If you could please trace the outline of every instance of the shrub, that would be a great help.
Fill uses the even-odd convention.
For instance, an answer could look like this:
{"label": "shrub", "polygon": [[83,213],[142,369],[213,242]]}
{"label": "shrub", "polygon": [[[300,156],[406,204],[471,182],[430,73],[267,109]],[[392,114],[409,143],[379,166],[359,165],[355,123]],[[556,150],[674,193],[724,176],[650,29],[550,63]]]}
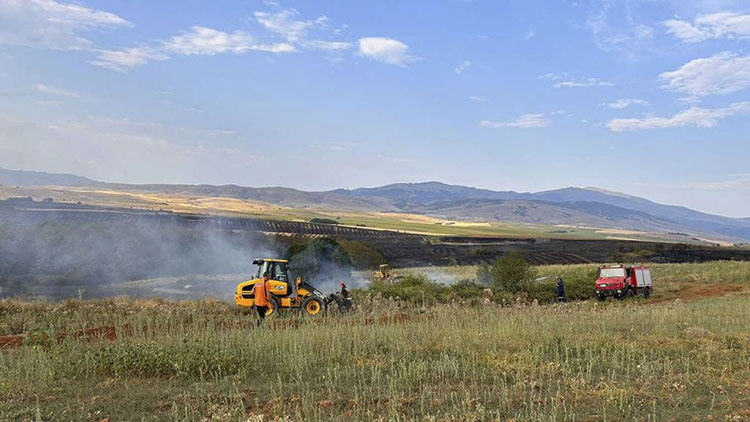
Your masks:
{"label": "shrub", "polygon": [[380,251],[369,244],[357,241],[341,239],[337,241],[342,249],[349,257],[354,268],[354,269],[361,270],[378,268],[379,265],[386,262],[386,259]]}
{"label": "shrub", "polygon": [[392,283],[380,281],[375,281],[371,284],[370,289],[372,293],[379,294],[386,298],[398,298],[407,302],[422,303],[435,303],[446,302],[448,298],[447,291],[448,287],[437,283],[429,279],[423,275],[408,275],[396,283]]}
{"label": "shrub", "polygon": [[536,271],[523,257],[522,253],[515,251],[510,251],[496,260],[492,265],[490,269],[490,273],[493,286],[500,291],[513,292],[518,292],[530,281],[535,277]]}
{"label": "shrub", "polygon": [[295,277],[301,277],[305,280],[313,283],[321,281],[350,278],[352,264],[349,257],[336,240],[329,238],[317,238],[305,243],[292,244],[287,252],[290,268]]}

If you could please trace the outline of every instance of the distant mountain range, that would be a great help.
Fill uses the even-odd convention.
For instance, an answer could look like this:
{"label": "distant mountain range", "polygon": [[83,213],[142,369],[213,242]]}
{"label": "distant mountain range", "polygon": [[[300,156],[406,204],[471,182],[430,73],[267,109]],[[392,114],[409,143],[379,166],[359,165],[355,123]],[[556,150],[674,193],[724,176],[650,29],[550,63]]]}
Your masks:
{"label": "distant mountain range", "polygon": [[105,183],[74,175],[0,169],[0,184],[26,186],[91,186],[117,190],[142,191],[233,198],[262,201],[289,207],[372,212],[396,212],[429,215],[447,219],[471,221],[498,221],[518,223],[559,224],[639,230],[688,233],[700,236],[720,238],[733,241],[750,241],[750,218],[731,218],[704,213],[684,207],[660,204],[646,199],[590,187],[584,188],[572,187],[535,193],[507,191],[495,191],[435,182],[413,183],[399,183],[375,188],[341,189],[324,192],[310,192],[280,187],[253,188],[234,185],[176,185],[160,184],[138,185]]}

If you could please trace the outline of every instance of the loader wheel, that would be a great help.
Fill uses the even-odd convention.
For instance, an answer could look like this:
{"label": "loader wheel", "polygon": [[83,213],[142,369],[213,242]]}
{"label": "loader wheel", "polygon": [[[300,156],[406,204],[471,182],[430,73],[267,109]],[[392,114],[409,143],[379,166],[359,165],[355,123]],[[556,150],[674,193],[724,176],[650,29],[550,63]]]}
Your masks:
{"label": "loader wheel", "polygon": [[315,296],[311,296],[303,300],[302,307],[307,315],[315,316],[320,314],[325,311],[325,306],[322,300]]}
{"label": "loader wheel", "polygon": [[268,300],[268,303],[266,313],[266,317],[270,316],[276,313],[277,313],[280,308],[279,300],[274,296],[270,296]]}

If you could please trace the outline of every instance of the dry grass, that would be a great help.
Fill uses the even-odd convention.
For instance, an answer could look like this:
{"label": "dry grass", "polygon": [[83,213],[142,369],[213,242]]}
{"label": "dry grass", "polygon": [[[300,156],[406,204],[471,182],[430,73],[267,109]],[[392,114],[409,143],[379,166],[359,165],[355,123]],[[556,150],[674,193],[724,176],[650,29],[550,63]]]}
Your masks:
{"label": "dry grass", "polygon": [[[748,283],[746,264],[715,263],[716,276],[691,266],[656,267],[657,282],[673,284],[677,292],[718,283],[740,287],[741,292],[691,301],[628,301],[621,303],[584,302],[540,307],[437,307],[425,313],[388,319],[379,317],[390,312],[391,303],[348,317],[330,317],[318,324],[308,320],[282,324],[285,328],[252,328],[252,318],[219,301],[180,302],[115,300],[52,303],[0,301],[0,330],[32,333],[25,346],[0,353],[0,420],[94,420],[265,421],[272,420],[311,421],[486,421],[631,421],[744,421],[750,418],[750,301],[743,289]],[[72,331],[101,325],[115,325],[119,337],[114,341],[65,338],[58,345],[46,335],[63,330]],[[552,267],[549,271],[575,270]]]}

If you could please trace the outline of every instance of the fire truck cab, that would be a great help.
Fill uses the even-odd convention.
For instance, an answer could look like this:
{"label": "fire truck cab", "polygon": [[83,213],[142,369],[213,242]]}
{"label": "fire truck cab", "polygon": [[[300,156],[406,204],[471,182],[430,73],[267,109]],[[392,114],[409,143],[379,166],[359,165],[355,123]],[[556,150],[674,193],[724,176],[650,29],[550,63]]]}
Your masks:
{"label": "fire truck cab", "polygon": [[598,271],[598,275],[595,284],[595,290],[599,300],[606,300],[607,296],[612,296],[619,300],[627,297],[631,297],[639,295],[648,298],[653,290],[651,269],[644,266],[636,266],[616,265],[614,266],[602,266]]}

